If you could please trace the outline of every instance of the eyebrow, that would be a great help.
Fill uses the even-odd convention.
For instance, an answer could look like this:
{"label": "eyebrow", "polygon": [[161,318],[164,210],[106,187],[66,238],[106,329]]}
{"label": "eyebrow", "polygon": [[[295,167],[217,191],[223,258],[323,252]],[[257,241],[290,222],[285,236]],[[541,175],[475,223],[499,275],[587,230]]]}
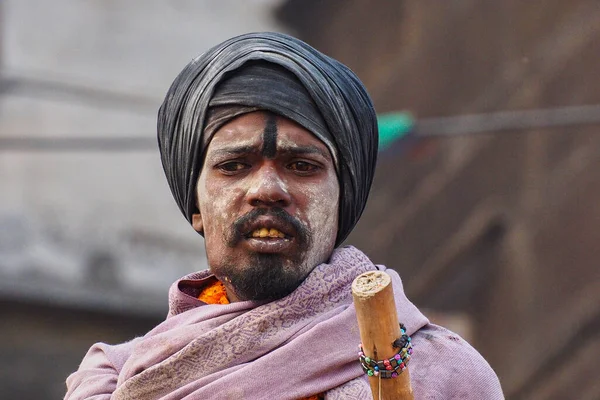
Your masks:
{"label": "eyebrow", "polygon": [[[332,160],[329,152],[312,145],[308,145],[304,146],[291,146],[277,147],[277,154],[296,155],[319,155],[328,160]],[[242,146],[235,146],[217,149],[212,152],[212,156],[237,156],[247,154],[252,154],[261,153],[262,150],[258,146],[248,145]]]}
{"label": "eyebrow", "polygon": [[280,153],[295,155],[319,155],[328,160],[332,159],[328,151],[325,151],[316,146],[310,145],[304,146],[292,146],[278,147],[277,151]]}
{"label": "eyebrow", "polygon": [[217,149],[212,152],[212,156],[234,156],[259,152],[261,150],[256,146],[245,145],[247,146],[225,147],[227,148]]}

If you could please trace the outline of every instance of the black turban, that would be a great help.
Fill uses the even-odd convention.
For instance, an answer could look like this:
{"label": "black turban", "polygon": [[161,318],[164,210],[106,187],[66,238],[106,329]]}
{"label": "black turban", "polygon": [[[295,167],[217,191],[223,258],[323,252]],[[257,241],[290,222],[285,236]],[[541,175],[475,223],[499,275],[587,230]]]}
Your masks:
{"label": "black turban", "polygon": [[173,82],[158,113],[157,131],[162,163],[170,188],[181,211],[191,224],[193,214],[197,213],[196,186],[203,163],[206,148],[215,131],[226,122],[237,115],[254,110],[268,110],[294,121],[313,133],[328,147],[333,156],[340,186],[339,226],[336,247],[347,237],[359,219],[365,206],[372,181],[377,157],[378,137],[376,116],[372,103],[361,82],[350,69],[299,40],[280,33],[251,33],[232,38],[214,47],[190,62]]}

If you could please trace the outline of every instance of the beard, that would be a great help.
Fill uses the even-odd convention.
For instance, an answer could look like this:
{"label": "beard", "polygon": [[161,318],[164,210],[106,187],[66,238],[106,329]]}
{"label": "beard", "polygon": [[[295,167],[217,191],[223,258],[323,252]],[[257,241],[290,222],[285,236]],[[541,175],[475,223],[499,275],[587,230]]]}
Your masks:
{"label": "beard", "polygon": [[243,261],[234,256],[227,259],[217,267],[210,268],[218,279],[228,281],[240,300],[274,300],[282,298],[294,291],[303,281],[310,272],[314,266],[307,265],[307,256],[312,245],[312,236],[308,228],[297,219],[290,215],[283,209],[275,207],[268,209],[255,209],[234,222],[230,230],[224,236],[224,240],[228,248],[235,248],[245,237],[248,231],[248,225],[260,216],[267,215],[277,218],[284,222],[294,230],[297,247],[292,254],[283,255],[279,254],[259,253],[249,254]]}
{"label": "beard", "polygon": [[304,280],[311,270],[307,268],[300,255],[292,259],[276,254],[254,254],[246,265],[241,265],[235,261],[226,263],[215,271],[215,276],[221,280],[225,279],[229,282],[235,291],[236,296],[241,300],[255,300],[259,301],[266,300],[270,301],[282,298],[293,292]]}

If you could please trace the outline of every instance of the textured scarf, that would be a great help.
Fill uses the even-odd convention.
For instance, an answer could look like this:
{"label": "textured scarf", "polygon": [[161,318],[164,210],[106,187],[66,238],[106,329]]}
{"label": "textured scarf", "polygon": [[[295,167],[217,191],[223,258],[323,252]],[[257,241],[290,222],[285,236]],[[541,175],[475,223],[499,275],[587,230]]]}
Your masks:
{"label": "textured scarf", "polygon": [[[210,273],[206,271],[188,277],[171,288],[170,316],[138,343],[120,373],[114,399],[178,399],[194,393],[194,398],[296,399],[320,393],[342,385],[363,375],[356,356],[356,347],[360,340],[351,295],[351,282],[359,274],[376,268],[365,255],[353,248],[343,248],[335,252],[330,263],[318,266],[294,292],[285,298],[265,304],[250,301],[221,305],[199,305],[195,293],[187,294],[193,287],[194,281],[208,277]],[[398,288],[406,325],[414,331],[428,322],[404,297],[402,289]]]}
{"label": "textured scarf", "polygon": [[327,400],[363,400],[372,398],[368,382],[357,360],[358,328],[351,296],[351,282],[360,273],[376,269],[385,270],[391,276],[399,318],[407,327],[415,350],[409,366],[415,400],[498,400],[504,398],[496,375],[479,353],[457,335],[443,328],[431,324],[405,296],[400,278],[396,272],[373,264],[364,254],[352,247],[336,249],[329,264],[319,265],[295,291],[286,297],[269,303],[247,301],[221,305],[207,305],[196,298],[201,286],[212,277],[205,271],[188,276],[172,285],[170,293],[170,312],[166,320],[143,337],[115,346],[100,343],[92,346],[78,370],[67,379],[67,400],[80,400],[92,398],[99,400],[161,399],[214,400],[236,399],[269,400],[295,400],[324,392]]}

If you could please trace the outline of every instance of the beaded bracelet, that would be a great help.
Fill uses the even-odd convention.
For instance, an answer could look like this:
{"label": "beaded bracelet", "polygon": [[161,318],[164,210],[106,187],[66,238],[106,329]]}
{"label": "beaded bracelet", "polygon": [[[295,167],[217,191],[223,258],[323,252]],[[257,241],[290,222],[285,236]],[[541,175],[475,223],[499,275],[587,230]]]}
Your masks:
{"label": "beaded bracelet", "polygon": [[400,328],[402,336],[393,342],[392,347],[400,349],[397,354],[387,359],[381,361],[377,361],[365,356],[362,344],[359,345],[359,360],[364,372],[369,376],[376,376],[382,378],[392,378],[396,377],[405,370],[413,352],[411,340],[410,336],[407,335],[405,326],[401,323]]}

